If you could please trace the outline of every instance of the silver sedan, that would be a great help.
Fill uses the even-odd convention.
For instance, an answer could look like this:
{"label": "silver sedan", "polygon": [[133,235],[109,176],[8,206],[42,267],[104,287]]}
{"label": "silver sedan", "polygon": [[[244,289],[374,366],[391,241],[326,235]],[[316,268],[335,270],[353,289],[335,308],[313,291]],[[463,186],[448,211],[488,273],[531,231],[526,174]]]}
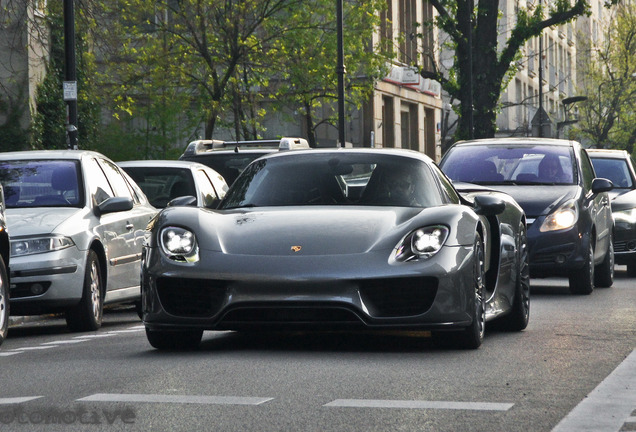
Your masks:
{"label": "silver sedan", "polygon": [[0,180],[5,190],[7,224],[11,232],[11,286],[10,291],[11,313],[15,315],[32,315],[65,312],[68,327],[74,331],[95,330],[101,326],[104,304],[140,301],[139,276],[143,234],[147,224],[157,211],[149,202],[139,187],[112,161],[95,151],[54,151],[12,152],[0,154]]}

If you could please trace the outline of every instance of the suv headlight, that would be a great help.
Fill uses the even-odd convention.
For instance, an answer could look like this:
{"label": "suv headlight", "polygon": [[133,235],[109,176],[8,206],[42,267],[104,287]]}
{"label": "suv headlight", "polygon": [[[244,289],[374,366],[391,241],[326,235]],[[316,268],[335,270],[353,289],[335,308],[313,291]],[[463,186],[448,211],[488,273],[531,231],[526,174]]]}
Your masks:
{"label": "suv headlight", "polygon": [[160,242],[163,253],[173,260],[184,262],[194,262],[198,261],[198,246],[194,233],[186,229],[179,227],[170,226],[162,229],[160,233]]}
{"label": "suv headlight", "polygon": [[578,207],[575,200],[569,200],[547,216],[540,228],[540,232],[546,232],[571,228],[571,227],[575,225],[579,216]]}
{"label": "suv headlight", "polygon": [[30,255],[60,250],[76,245],[71,238],[63,236],[54,235],[52,236],[45,236],[26,238],[19,238],[11,239],[11,252],[10,256],[14,257]]}
{"label": "suv headlight", "polygon": [[418,229],[412,232],[401,241],[394,250],[394,257],[396,261],[409,261],[415,259],[427,259],[435,255],[441,249],[448,237],[449,233],[449,228],[442,225],[434,225]]}

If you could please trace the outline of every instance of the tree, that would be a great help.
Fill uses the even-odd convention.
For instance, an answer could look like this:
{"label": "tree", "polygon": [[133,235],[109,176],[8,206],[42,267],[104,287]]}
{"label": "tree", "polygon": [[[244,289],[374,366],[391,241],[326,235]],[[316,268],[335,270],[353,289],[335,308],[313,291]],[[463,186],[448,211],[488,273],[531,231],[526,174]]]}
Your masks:
{"label": "tree", "polygon": [[[316,146],[316,129],[324,123],[337,127],[337,76],[335,67],[337,40],[334,0],[313,0],[304,3],[302,7],[295,9],[287,19],[303,24],[294,31],[285,33],[273,44],[275,60],[271,62],[270,70],[274,71],[274,91],[271,96],[275,101],[279,112],[289,112],[290,107],[298,113],[307,136],[310,146]],[[386,0],[375,0],[360,2],[343,2],[343,35],[347,73],[345,77],[346,96],[345,101],[349,106],[359,108],[369,97],[377,80],[386,75],[386,65],[390,59],[368,45],[373,33],[379,25],[379,11],[386,6]],[[267,25],[279,25],[275,21]]]}
{"label": "tree", "polygon": [[586,67],[583,93],[588,95],[588,100],[581,104],[581,113],[579,125],[581,139],[591,141],[593,147],[627,149],[631,154],[636,143],[636,3],[626,2],[617,8],[615,16],[608,20],[604,45],[590,57],[597,59]]}
{"label": "tree", "polygon": [[[507,83],[505,78],[515,71],[514,62],[525,42],[532,38],[540,35],[542,30],[550,26],[562,24],[588,13],[590,5],[587,0],[577,0],[572,4],[567,0],[554,0],[547,8],[541,2],[532,9],[519,8],[516,18],[516,22],[508,37],[501,45],[497,42],[500,37],[498,30],[499,22],[499,0],[478,1],[475,8],[472,0],[429,0],[438,13],[436,24],[450,38],[450,47],[455,53],[455,60],[448,74],[438,66],[431,70],[421,70],[421,77],[438,80],[451,98],[461,101],[456,139],[493,137],[496,129],[496,116],[498,100]],[[475,131],[470,130],[470,121],[472,117]],[[619,0],[609,0],[614,4]],[[469,106],[472,98],[473,106]]]}

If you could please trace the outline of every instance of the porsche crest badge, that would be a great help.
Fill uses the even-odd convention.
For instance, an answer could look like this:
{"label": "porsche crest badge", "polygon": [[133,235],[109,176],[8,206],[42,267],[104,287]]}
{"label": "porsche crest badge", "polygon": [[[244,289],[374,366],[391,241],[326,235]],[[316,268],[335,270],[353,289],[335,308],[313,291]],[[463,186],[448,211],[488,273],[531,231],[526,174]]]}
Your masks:
{"label": "porsche crest badge", "polygon": [[294,252],[299,252],[302,248],[302,246],[296,245],[292,246],[291,245],[291,250]]}

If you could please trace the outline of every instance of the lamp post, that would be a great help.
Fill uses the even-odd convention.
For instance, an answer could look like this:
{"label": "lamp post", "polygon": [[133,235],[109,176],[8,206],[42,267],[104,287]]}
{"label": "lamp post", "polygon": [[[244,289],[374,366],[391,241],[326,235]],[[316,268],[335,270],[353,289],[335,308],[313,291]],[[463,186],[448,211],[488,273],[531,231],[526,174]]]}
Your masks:
{"label": "lamp post", "polygon": [[346,71],[344,63],[343,30],[343,0],[336,0],[337,42],[337,65],[336,69],[338,81],[338,123],[339,145],[341,147],[345,147],[346,138],[345,133],[345,102],[344,79]]}
{"label": "lamp post", "polygon": [[558,122],[557,127],[556,138],[559,139],[560,137],[560,132],[565,126],[576,123],[580,120],[577,118],[570,120],[569,117],[569,110],[574,103],[584,101],[588,99],[586,96],[574,96],[572,97],[564,98],[562,101],[564,108],[564,121]]}
{"label": "lamp post", "polygon": [[65,66],[64,99],[67,104],[67,111],[68,117],[66,126],[67,136],[67,145],[68,149],[78,149],[77,141],[78,131],[77,94],[77,84],[75,60],[75,40],[74,17],[74,7],[73,0],[64,0],[64,31],[65,53]]}

